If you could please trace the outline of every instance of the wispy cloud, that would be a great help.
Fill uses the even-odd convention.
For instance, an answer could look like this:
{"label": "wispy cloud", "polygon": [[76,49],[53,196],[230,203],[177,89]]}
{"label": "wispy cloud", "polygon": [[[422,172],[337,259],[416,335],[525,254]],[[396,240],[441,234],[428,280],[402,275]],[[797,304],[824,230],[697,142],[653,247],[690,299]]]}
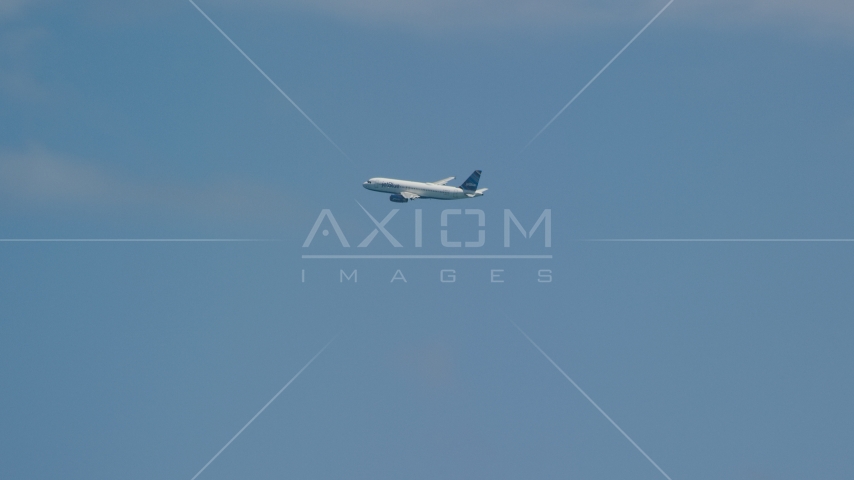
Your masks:
{"label": "wispy cloud", "polygon": [[679,18],[688,21],[713,25],[725,25],[742,27],[763,26],[776,27],[789,32],[827,38],[843,38],[854,41],[854,2],[847,0],[726,0],[699,0],[688,2],[681,8]]}
{"label": "wispy cloud", "polygon": [[28,69],[17,67],[19,68],[0,68],[0,92],[16,100],[30,103],[41,102],[48,98],[49,94],[49,90]]}
{"label": "wispy cloud", "polygon": [[[291,1],[271,0],[212,0],[217,3],[238,8],[255,7],[310,11],[324,13],[350,21],[371,24],[386,24],[426,31],[495,28],[537,28],[587,24],[613,21],[615,16],[628,19],[648,11],[653,2],[647,0],[630,2],[621,1],[601,2],[570,0],[411,0],[407,1],[389,0],[295,0]],[[622,8],[613,8],[615,3],[622,4]]]}
{"label": "wispy cloud", "polygon": [[39,3],[39,0],[0,0],[0,19],[8,18],[20,14],[25,8],[34,4]]}
{"label": "wispy cloud", "polygon": [[0,153],[0,206],[4,210],[27,211],[72,211],[82,213],[152,213],[165,214],[171,217],[200,217],[249,220],[267,217],[272,214],[287,211],[288,202],[279,192],[250,182],[234,179],[209,180],[201,184],[188,185],[175,182],[158,182],[135,179],[71,156],[55,153],[38,145],[22,151]]}
{"label": "wispy cloud", "polygon": [[[369,24],[380,24],[426,32],[439,32],[477,29],[577,29],[640,21],[655,13],[666,2],[661,0],[617,0],[603,1],[581,0],[284,0],[208,0],[207,3],[243,9],[254,8],[307,11],[330,15],[348,21]],[[785,27],[789,30],[815,34],[854,37],[854,2],[846,0],[678,0],[668,15],[672,20],[693,25],[730,26],[768,25]]]}
{"label": "wispy cloud", "polygon": [[0,92],[17,101],[30,102],[39,102],[47,99],[49,91],[33,72],[31,66],[31,60],[38,47],[49,36],[44,28],[37,27],[10,28],[0,35]]}
{"label": "wispy cloud", "polygon": [[38,27],[32,27],[28,28],[7,29],[0,37],[0,53],[9,58],[18,58],[25,57],[31,54],[32,48],[47,37],[47,32],[44,28]]}
{"label": "wispy cloud", "polygon": [[[316,0],[203,0],[200,7],[215,6],[244,10],[295,11],[319,13],[355,23],[387,26],[432,34],[473,30],[507,29],[532,31],[595,28],[600,26],[642,21],[652,15],[666,2],[660,0]],[[784,31],[810,34],[815,36],[854,39],[854,1],[844,0],[678,0],[668,15],[671,20],[690,25],[750,27],[759,25],[778,27]],[[142,7],[105,0],[81,0],[80,8],[90,12],[90,16],[106,21],[123,23],[146,20],[152,16],[167,15],[181,10],[176,3],[169,0],[153,0]],[[0,20],[20,17],[36,7],[58,0],[0,0]]]}

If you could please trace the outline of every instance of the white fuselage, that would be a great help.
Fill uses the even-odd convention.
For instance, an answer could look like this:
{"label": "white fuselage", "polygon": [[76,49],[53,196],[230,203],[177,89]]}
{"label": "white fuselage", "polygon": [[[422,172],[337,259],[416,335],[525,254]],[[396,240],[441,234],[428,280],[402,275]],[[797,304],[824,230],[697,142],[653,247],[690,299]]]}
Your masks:
{"label": "white fuselage", "polygon": [[408,193],[416,195],[422,198],[441,199],[445,200],[462,199],[474,196],[475,192],[465,192],[462,188],[444,185],[439,185],[428,183],[377,177],[378,178],[372,178],[363,183],[363,187],[369,190],[393,194],[399,194]]}

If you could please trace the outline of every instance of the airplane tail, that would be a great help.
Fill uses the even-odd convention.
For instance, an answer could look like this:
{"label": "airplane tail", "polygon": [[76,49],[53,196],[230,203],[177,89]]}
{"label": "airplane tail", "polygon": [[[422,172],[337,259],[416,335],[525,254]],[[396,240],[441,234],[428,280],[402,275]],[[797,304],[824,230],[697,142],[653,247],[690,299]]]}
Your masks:
{"label": "airplane tail", "polygon": [[467,180],[460,186],[464,191],[471,192],[477,190],[477,186],[481,175],[481,170],[475,170]]}

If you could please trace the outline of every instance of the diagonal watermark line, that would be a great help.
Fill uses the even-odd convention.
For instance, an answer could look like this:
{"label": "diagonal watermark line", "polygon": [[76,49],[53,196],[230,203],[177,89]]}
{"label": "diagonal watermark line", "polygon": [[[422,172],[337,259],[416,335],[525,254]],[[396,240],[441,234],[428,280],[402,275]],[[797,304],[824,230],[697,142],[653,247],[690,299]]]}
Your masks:
{"label": "diagonal watermark line", "polygon": [[632,38],[632,39],[585,85],[539,132],[526,144],[520,152],[524,152],[527,148],[532,143],[559,117],[587,88],[614,62],[640,35],[675,1],[671,0]]}
{"label": "diagonal watermark line", "polygon": [[507,318],[533,346],[576,388],[620,433],[668,480],[672,480],[644,450],[620,427],[576,382],[572,380],[556,362],[544,351],[512,320]]}
{"label": "diagonal watermark line", "polygon": [[315,128],[319,132],[352,164],[356,165],[351,158],[305,113],[273,80],[245,53],[218,25],[192,0],[188,0],[229,42],[233,46],[237,49],[239,53],[267,79],[269,83],[295,107],[303,117],[311,123]]}
{"label": "diagonal watermark line", "polygon": [[402,246],[384,227],[399,210],[400,209],[394,209],[386,216],[382,222],[378,222],[357,200],[356,202],[369,217],[375,225],[376,227],[369,236],[358,245],[358,247],[367,247],[380,230],[393,246],[400,249]]}
{"label": "diagonal watermark line", "polygon": [[274,401],[286,389],[301,375],[303,371],[307,369],[309,365],[311,365],[343,331],[342,329],[295,374],[269,401],[242,427],[194,476],[193,476],[191,480],[195,480],[236,438]]}

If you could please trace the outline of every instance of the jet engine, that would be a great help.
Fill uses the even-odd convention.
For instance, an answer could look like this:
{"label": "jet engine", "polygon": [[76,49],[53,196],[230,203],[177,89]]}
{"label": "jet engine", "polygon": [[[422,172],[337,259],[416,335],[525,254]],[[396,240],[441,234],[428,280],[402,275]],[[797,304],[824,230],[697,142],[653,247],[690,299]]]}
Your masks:
{"label": "jet engine", "polygon": [[408,199],[403,196],[399,194],[393,194],[391,195],[390,196],[390,201],[400,203],[404,203],[408,202]]}

